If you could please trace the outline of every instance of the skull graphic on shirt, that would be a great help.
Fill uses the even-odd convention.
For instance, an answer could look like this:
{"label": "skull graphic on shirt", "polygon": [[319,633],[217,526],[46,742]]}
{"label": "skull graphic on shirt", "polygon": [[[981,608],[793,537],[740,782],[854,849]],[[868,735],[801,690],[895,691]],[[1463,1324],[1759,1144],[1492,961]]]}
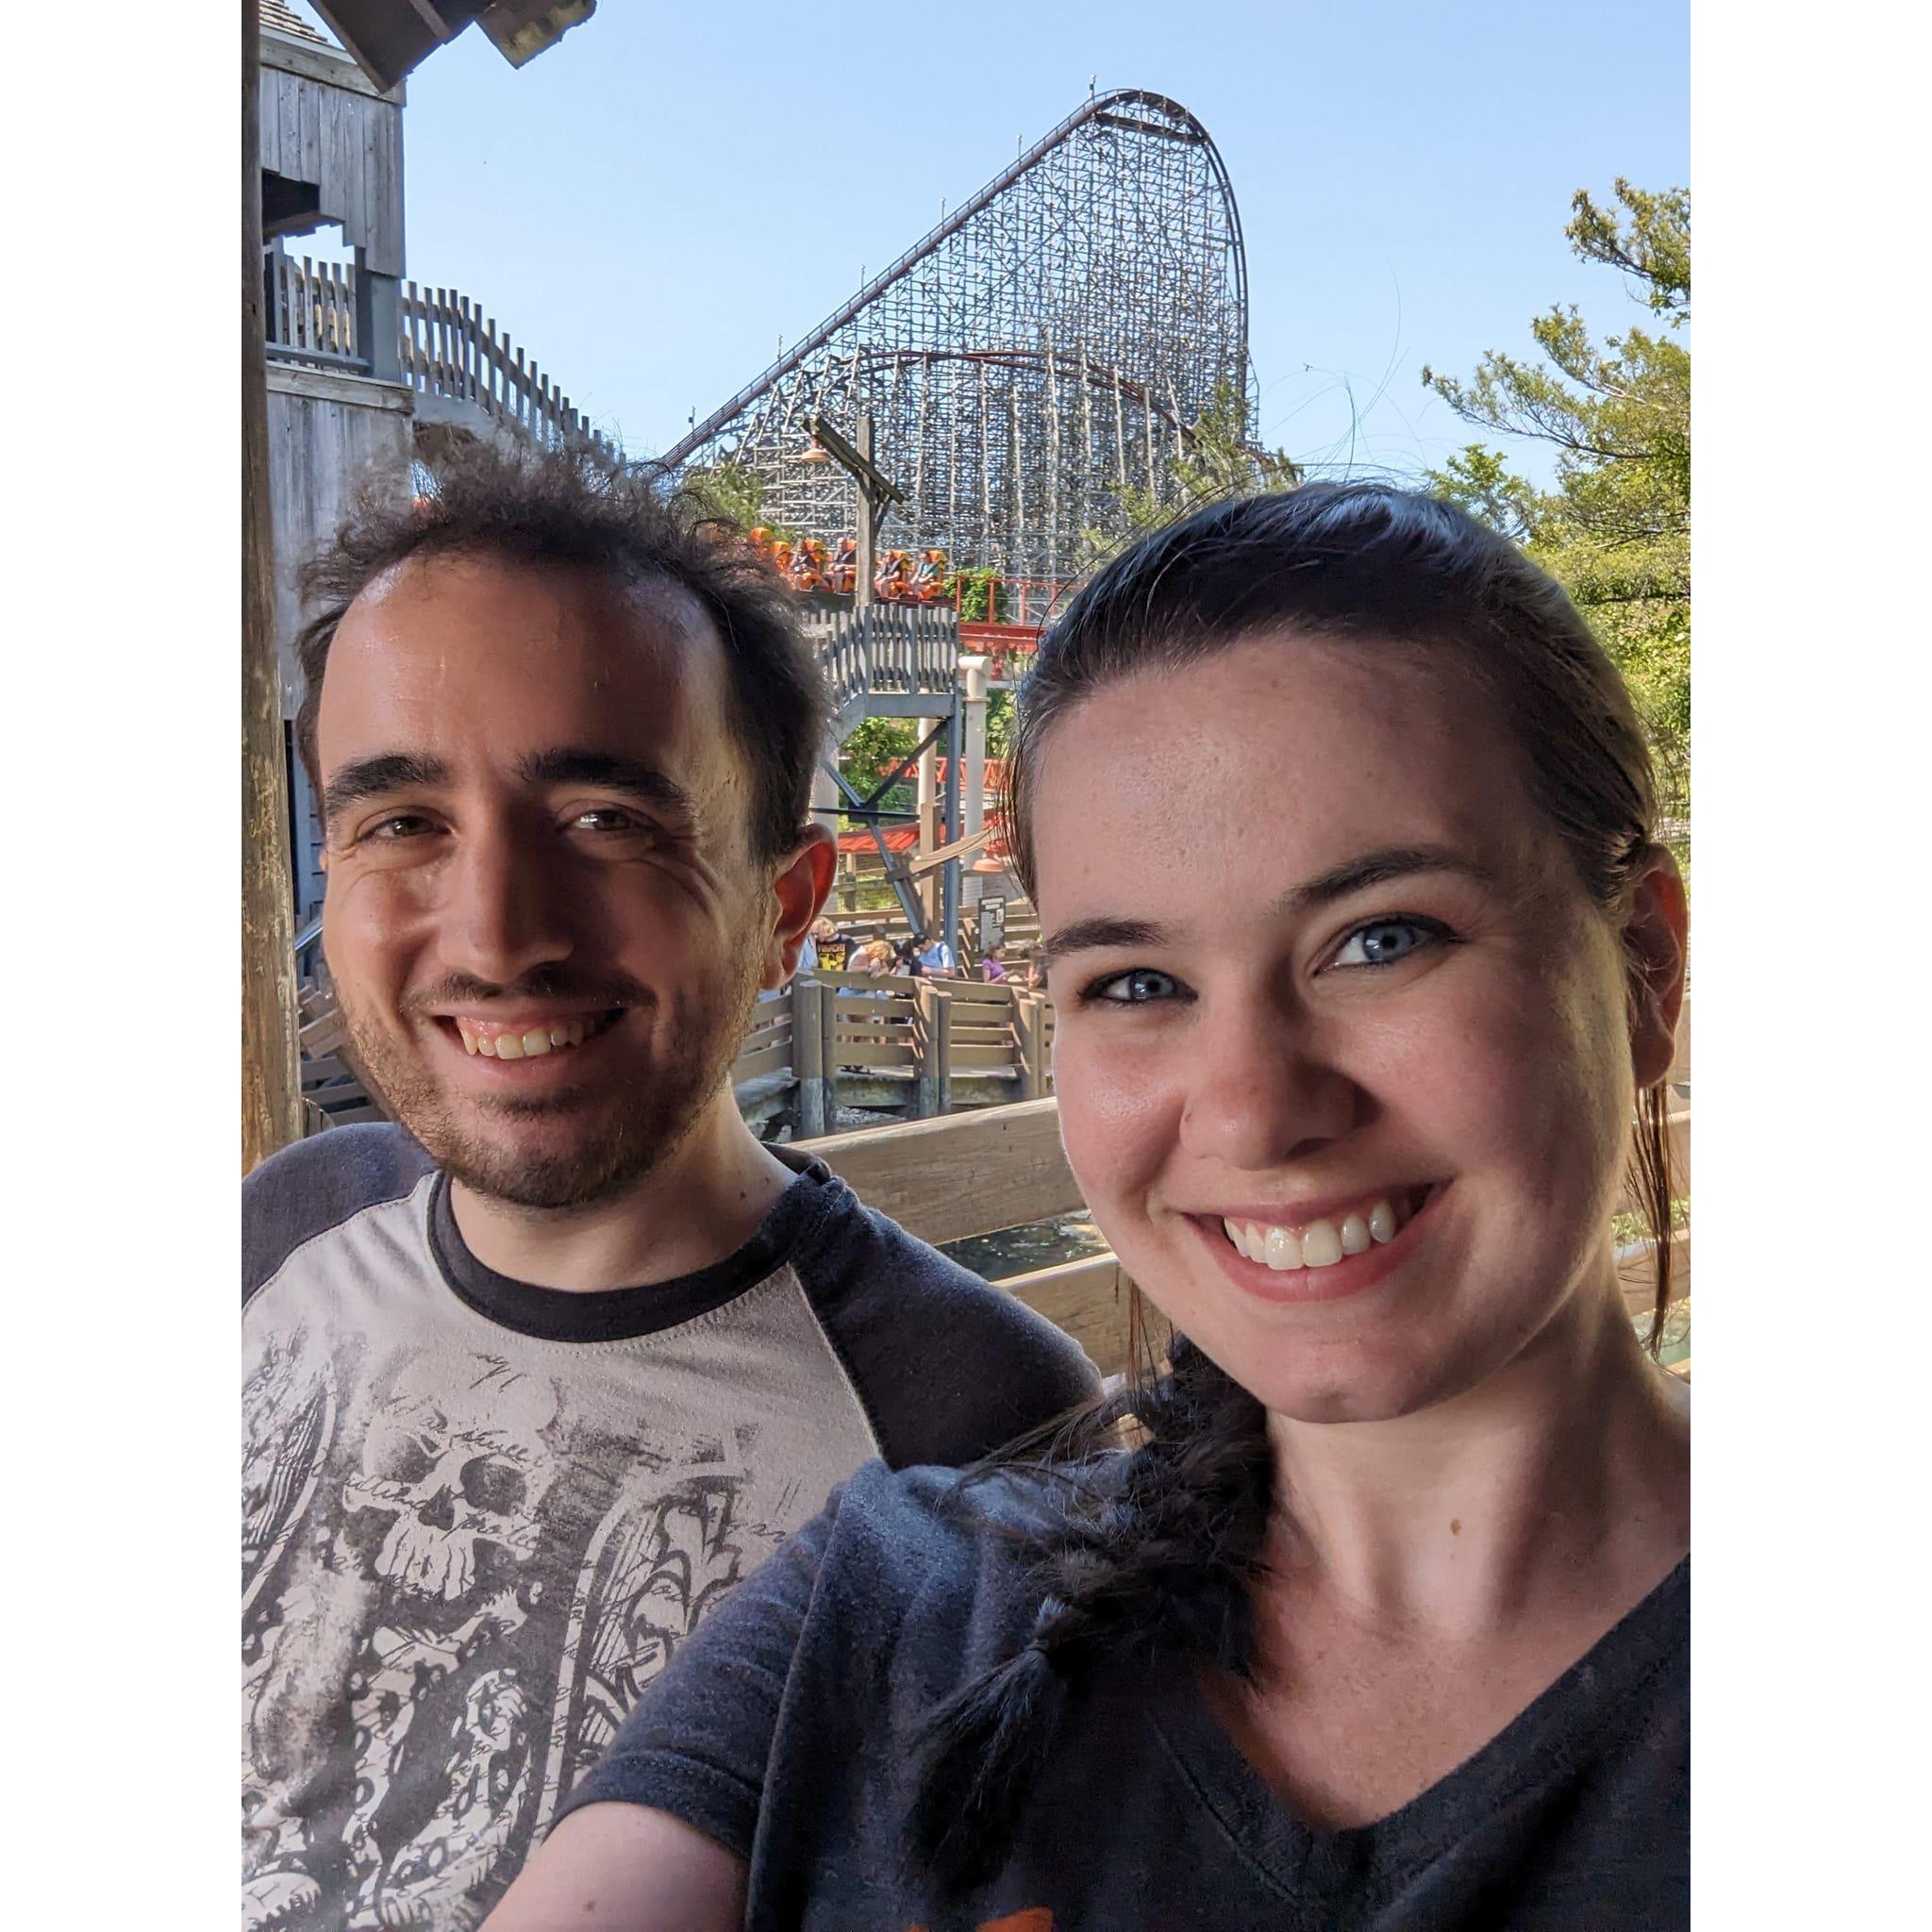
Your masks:
{"label": "skull graphic on shirt", "polygon": [[348,1509],[387,1513],[392,1520],[373,1562],[378,1576],[407,1596],[455,1605],[467,1597],[477,1578],[479,1546],[493,1545],[519,1565],[537,1548],[539,1506],[556,1475],[557,1462],[541,1433],[558,1416],[558,1396],[552,1385],[511,1373],[486,1357],[471,1358],[485,1373],[474,1378],[453,1378],[431,1357],[422,1356],[400,1370],[382,1411],[373,1418],[364,1442],[360,1471],[349,1476],[342,1494]]}

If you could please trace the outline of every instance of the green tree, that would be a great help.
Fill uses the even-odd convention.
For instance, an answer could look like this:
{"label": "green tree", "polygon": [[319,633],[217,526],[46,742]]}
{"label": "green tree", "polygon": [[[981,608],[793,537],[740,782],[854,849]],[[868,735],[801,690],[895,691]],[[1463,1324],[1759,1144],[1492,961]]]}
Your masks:
{"label": "green tree", "polygon": [[759,477],[742,466],[728,460],[713,466],[688,468],[678,480],[681,494],[698,516],[724,522],[743,532],[759,525],[763,489]]}
{"label": "green tree", "polygon": [[962,567],[955,571],[945,581],[944,590],[948,597],[957,599],[960,620],[971,623],[1006,622],[1008,601],[1004,586],[992,569]]}
{"label": "green tree", "polygon": [[1491,350],[1468,382],[1424,368],[1422,380],[1466,422],[1503,436],[1536,440],[1557,449],[1555,486],[1541,491],[1509,471],[1505,458],[1481,443],[1472,443],[1429,477],[1434,488],[1516,540],[1564,584],[1622,669],[1644,717],[1658,760],[1669,811],[1687,813],[1690,686],[1690,350],[1681,334],[1690,315],[1690,201],[1684,189],[1646,192],[1620,178],[1608,207],[1580,190],[1564,233],[1579,258],[1615,269],[1661,325],[1594,338],[1574,305],[1556,307],[1530,325],[1541,359],[1529,362]]}
{"label": "green tree", "polygon": [[[910,755],[918,741],[914,720],[900,718],[872,717],[864,718],[844,741],[840,754],[840,767],[846,781],[863,799],[897,764]],[[878,802],[878,808],[911,811],[916,804],[916,778],[910,774]],[[847,828],[860,828],[868,822],[850,820]]]}
{"label": "green tree", "polygon": [[1126,527],[1121,536],[1088,531],[1087,546],[1097,563],[1143,533],[1175,521],[1208,503],[1228,498],[1293,489],[1301,480],[1300,469],[1285,452],[1261,448],[1249,441],[1246,397],[1237,386],[1224,383],[1218,386],[1196,422],[1189,428],[1185,448],[1174,458],[1166,488],[1158,491],[1131,485],[1110,491],[1124,514]]}
{"label": "green tree", "polygon": [[1014,693],[1008,690],[994,690],[988,693],[986,726],[986,750],[990,758],[1004,759],[1009,756],[1014,722]]}

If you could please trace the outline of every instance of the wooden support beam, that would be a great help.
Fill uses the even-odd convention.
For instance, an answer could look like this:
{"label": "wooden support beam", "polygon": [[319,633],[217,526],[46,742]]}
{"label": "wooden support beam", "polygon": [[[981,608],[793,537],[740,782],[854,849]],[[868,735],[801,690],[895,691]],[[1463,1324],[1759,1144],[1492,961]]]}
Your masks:
{"label": "wooden support beam", "polygon": [[917,983],[915,1037],[918,1076],[916,1110],[920,1119],[941,1117],[950,1110],[951,1005],[944,984],[923,977]]}
{"label": "wooden support beam", "polygon": [[808,976],[792,981],[792,1066],[798,1083],[799,1130],[801,1138],[824,1137],[830,1124],[830,1072],[824,1058],[825,1024],[822,1009],[826,990]]}
{"label": "wooden support beam", "polygon": [[963,838],[923,854],[906,864],[908,873],[915,880],[953,860],[961,859],[980,849],[991,836],[995,827],[989,825]]}
{"label": "wooden support beam", "polygon": [[242,1172],[304,1134],[297,1041],[298,1022],[287,775],[276,647],[275,557],[269,478],[260,196],[258,0],[243,0],[242,173]]}

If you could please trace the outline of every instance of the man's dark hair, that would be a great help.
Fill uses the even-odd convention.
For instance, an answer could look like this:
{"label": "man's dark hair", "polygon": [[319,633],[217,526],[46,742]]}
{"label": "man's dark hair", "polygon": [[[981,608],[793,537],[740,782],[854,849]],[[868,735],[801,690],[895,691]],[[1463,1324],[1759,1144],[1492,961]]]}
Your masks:
{"label": "man's dark hair", "polygon": [[507,449],[466,440],[419,466],[428,482],[410,501],[375,484],[363,491],[332,542],[302,573],[302,590],[316,612],[298,636],[297,654],[306,687],[296,721],[297,748],[318,796],[323,792],[315,732],[324,674],[333,639],[350,605],[375,578],[410,558],[481,557],[539,568],[564,568],[609,577],[625,586],[660,582],[675,585],[693,598],[718,632],[726,669],[731,727],[742,750],[750,778],[749,841],[755,859],[772,862],[795,847],[808,819],[811,779],[831,716],[824,682],[799,631],[790,591],[729,526],[701,517],[658,470],[615,464],[588,450]]}

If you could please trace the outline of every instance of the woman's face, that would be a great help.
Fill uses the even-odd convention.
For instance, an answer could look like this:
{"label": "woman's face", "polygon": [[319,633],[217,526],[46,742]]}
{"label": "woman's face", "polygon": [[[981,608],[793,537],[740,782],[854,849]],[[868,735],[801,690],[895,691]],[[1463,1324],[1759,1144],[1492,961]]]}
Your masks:
{"label": "woman's face", "polygon": [[[1598,1318],[1614,1287],[1608,1243],[1635,1093],[1624,952],[1524,788],[1517,754],[1485,696],[1398,646],[1341,646],[1273,634],[1189,668],[1108,687],[1064,715],[1046,741],[1034,812],[1041,912],[1058,1015],[1056,1081],[1064,1141],[1090,1207],[1131,1276],[1174,1323],[1274,1411],[1308,1421],[1373,1420],[1411,1412],[1477,1385],[1566,1320]],[[1647,1072],[1660,1042],[1638,1042]]]}

